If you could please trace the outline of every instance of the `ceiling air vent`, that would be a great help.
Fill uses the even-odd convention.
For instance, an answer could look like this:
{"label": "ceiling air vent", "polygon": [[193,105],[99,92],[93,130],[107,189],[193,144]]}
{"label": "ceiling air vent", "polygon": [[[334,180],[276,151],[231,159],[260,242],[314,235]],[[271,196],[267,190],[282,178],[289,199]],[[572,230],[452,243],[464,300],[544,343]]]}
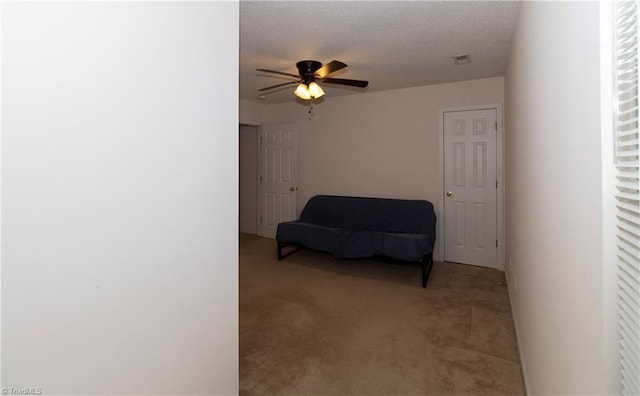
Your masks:
{"label": "ceiling air vent", "polygon": [[471,59],[469,54],[460,54],[462,55],[452,56],[453,62],[456,65],[470,64],[471,63]]}

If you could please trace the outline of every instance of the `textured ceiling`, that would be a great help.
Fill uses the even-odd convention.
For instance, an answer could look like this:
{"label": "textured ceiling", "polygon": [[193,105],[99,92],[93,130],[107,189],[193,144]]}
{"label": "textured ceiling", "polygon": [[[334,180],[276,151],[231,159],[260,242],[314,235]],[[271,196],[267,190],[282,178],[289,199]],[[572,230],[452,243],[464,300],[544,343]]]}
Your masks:
{"label": "textured ceiling", "polygon": [[[265,99],[258,100],[258,89],[288,81],[275,75],[256,72],[257,67],[297,74],[296,61],[310,59],[326,63],[335,59],[346,63],[348,67],[331,75],[331,77],[367,80],[371,83],[367,89],[345,88],[323,85],[327,97],[435,84],[504,75],[512,36],[515,27],[519,6],[519,2],[395,1],[348,1],[240,1],[240,99],[276,103],[296,100],[293,92],[295,85],[268,92]],[[451,57],[460,54],[470,54],[472,64],[455,66]]]}

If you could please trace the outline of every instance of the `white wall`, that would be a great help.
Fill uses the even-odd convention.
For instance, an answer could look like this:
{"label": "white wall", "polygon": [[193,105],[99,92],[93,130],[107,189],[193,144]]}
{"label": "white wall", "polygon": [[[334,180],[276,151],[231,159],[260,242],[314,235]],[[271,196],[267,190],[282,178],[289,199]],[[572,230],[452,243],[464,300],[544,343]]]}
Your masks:
{"label": "white wall", "polygon": [[266,118],[267,106],[266,104],[253,102],[241,99],[239,101],[239,116],[241,124],[256,126],[261,125]]}
{"label": "white wall", "polygon": [[43,394],[232,394],[238,391],[237,278],[237,183],[238,123],[237,94],[238,66],[238,4],[234,2],[167,3],[99,3],[2,2],[2,387],[41,387]]}
{"label": "white wall", "polygon": [[258,127],[254,126],[240,125],[239,130],[239,226],[240,232],[256,235],[258,231],[257,227],[258,213],[258,155]]}
{"label": "white wall", "polygon": [[598,3],[558,2],[523,2],[521,8],[505,79],[506,93],[506,204],[507,272],[511,299],[526,382],[529,394],[604,394],[603,354],[602,189],[601,162]]}
{"label": "white wall", "polygon": [[437,211],[440,206],[439,187],[439,109],[447,107],[493,104],[504,102],[504,78],[493,78],[337,97],[328,97],[321,103],[314,106],[313,120],[309,122],[308,107],[297,103],[276,104],[267,106],[267,123],[295,123],[299,129],[298,143],[299,189],[297,205],[299,213],[310,197],[317,194],[330,194],[414,199],[427,199],[433,203]]}

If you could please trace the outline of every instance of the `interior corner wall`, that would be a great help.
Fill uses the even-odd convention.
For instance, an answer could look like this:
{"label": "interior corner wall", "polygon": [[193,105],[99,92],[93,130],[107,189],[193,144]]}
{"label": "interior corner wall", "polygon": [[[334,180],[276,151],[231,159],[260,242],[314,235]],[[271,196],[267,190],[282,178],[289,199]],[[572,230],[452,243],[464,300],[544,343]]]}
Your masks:
{"label": "interior corner wall", "polygon": [[262,103],[258,103],[240,99],[239,102],[239,115],[240,123],[245,125],[258,126],[262,124],[266,118],[267,105]]}
{"label": "interior corner wall", "polygon": [[506,194],[506,264],[508,284],[528,394],[604,394],[603,343],[602,195],[600,114],[599,17],[597,2],[522,2],[505,78],[506,100],[505,112]]}
{"label": "interior corner wall", "polygon": [[181,394],[236,394],[238,390],[238,251],[237,171],[238,157],[238,112],[237,99],[239,14],[238,2],[2,2],[2,263],[2,387],[9,392],[24,392],[24,387],[39,388],[43,394]]}
{"label": "interior corner wall", "polygon": [[259,152],[258,154],[259,141],[258,126],[240,125],[239,130],[239,231],[242,233],[257,235],[258,231],[258,178],[259,172],[258,165]]}
{"label": "interior corner wall", "polygon": [[430,200],[440,214],[439,184],[441,179],[439,173],[439,112],[440,108],[503,103],[504,96],[504,79],[500,77],[335,97],[328,97],[321,103],[314,105],[312,121],[309,120],[309,107],[296,102],[267,105],[267,123],[290,123],[298,125],[298,194],[297,209],[299,214],[310,197],[317,194],[326,194]]}

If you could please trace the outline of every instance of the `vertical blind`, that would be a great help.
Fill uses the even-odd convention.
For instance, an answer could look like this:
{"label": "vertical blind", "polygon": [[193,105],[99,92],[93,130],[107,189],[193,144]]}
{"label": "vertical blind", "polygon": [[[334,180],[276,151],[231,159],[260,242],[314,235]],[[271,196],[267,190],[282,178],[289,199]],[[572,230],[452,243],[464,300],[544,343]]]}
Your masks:
{"label": "vertical blind", "polygon": [[615,108],[615,146],[616,184],[617,281],[620,336],[620,351],[622,382],[622,394],[627,395],[640,395],[640,256],[639,252],[640,238],[639,187],[638,110],[638,28],[639,20],[638,16],[639,0],[616,2],[614,9],[614,38]]}

